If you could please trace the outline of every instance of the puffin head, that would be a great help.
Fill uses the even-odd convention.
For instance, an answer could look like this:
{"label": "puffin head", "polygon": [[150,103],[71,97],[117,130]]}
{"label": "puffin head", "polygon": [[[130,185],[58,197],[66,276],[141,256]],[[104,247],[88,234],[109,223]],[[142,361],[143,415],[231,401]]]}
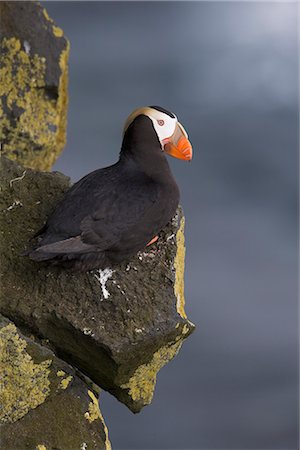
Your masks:
{"label": "puffin head", "polygon": [[[130,114],[125,123],[123,134],[124,136],[128,129],[134,125],[141,129],[143,118],[148,118],[147,123],[152,124],[150,131],[155,133],[162,150],[166,153],[172,156],[189,162],[192,158],[192,147],[190,142],[189,142],[187,133],[184,128],[179,122],[175,114],[159,106],[149,106],[137,109]],[[146,139],[145,130],[141,130],[143,138]]]}

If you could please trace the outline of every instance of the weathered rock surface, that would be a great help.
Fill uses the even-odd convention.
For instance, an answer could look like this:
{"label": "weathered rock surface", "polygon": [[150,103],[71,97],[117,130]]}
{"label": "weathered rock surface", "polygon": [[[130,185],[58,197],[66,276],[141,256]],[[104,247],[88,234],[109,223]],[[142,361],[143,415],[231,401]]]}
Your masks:
{"label": "weathered rock surface", "polygon": [[35,1],[0,1],[0,139],[2,153],[27,167],[49,171],[65,145],[66,137],[67,95],[67,84],[68,80],[67,67],[69,44],[65,38],[61,29],[55,26],[45,10]]}
{"label": "weathered rock surface", "polygon": [[20,332],[13,323],[0,316],[0,445],[3,450],[36,450],[59,449],[63,450],[88,449],[107,450],[111,449],[108,437],[107,429],[100,412],[96,395],[76,374],[73,368],[57,358],[51,351]]}
{"label": "weathered rock surface", "polygon": [[183,279],[184,263],[184,219],[180,210],[169,225],[161,232],[158,242],[141,252],[129,262],[115,269],[97,270],[80,274],[35,263],[19,254],[32,243],[28,241],[42,225],[69,185],[69,179],[58,173],[43,173],[24,168],[4,158],[1,169],[1,186],[2,198],[0,203],[1,217],[1,288],[0,311],[17,324],[24,325],[39,336],[48,339],[62,358],[77,367],[97,384],[110,392],[135,412],[151,402],[158,370],[176,355],[183,341],[192,331],[194,327],[186,318],[184,310]]}

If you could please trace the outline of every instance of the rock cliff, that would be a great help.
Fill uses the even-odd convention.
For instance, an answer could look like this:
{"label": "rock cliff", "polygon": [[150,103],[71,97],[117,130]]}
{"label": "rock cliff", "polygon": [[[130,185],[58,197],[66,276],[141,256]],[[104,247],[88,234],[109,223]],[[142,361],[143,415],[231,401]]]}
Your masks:
{"label": "rock cliff", "polygon": [[39,171],[49,170],[65,144],[67,105],[67,60],[69,45],[61,30],[56,27],[43,8],[34,2],[0,2],[1,32],[0,138],[2,151],[0,185],[1,270],[0,312],[4,317],[0,320],[1,372],[0,385],[1,407],[0,413],[2,446],[7,449],[35,449],[62,448],[66,450],[93,448],[110,449],[107,431],[98,406],[97,396],[101,388],[107,390],[134,412],[138,412],[152,400],[158,371],[177,354],[183,342],[195,328],[187,319],[184,309],[184,217],[180,207],[174,218],[160,234],[158,241],[127,262],[113,269],[95,270],[80,274],[42,264],[37,264],[20,254],[32,244],[33,236],[43,225],[70,185],[69,178],[62,174]]}
{"label": "rock cliff", "polygon": [[68,64],[69,44],[61,29],[57,27],[49,17],[46,11],[35,2],[27,1],[22,2],[4,1],[0,3],[0,51],[1,55],[0,78],[0,134],[1,150],[3,154],[25,166],[49,171],[65,145],[66,139]]}

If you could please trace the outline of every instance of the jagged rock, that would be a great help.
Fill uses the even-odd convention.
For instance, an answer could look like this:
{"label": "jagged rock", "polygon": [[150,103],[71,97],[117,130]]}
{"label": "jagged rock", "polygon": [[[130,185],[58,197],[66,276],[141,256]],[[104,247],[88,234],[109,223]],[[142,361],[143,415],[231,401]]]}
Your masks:
{"label": "jagged rock", "polygon": [[95,394],[75,372],[73,368],[57,358],[52,351],[24,335],[17,329],[15,325],[0,315],[0,424],[1,448],[7,450],[33,450],[62,449],[66,450],[79,449],[111,450],[106,427],[98,405],[98,400]]}
{"label": "jagged rock", "polygon": [[0,74],[0,139],[2,153],[27,167],[49,171],[65,145],[66,137],[67,95],[67,84],[68,80],[67,67],[69,44],[60,28],[56,27],[45,10],[37,2],[29,1],[18,2],[8,1],[0,1],[0,51],[1,55]]}
{"label": "jagged rock", "polygon": [[73,273],[60,268],[40,265],[20,255],[25,248],[33,244],[28,241],[44,223],[46,219],[69,185],[69,179],[58,173],[43,173],[24,168],[4,158],[2,163],[1,186],[2,198],[0,202],[2,239],[1,290],[0,311],[17,324],[22,324],[41,337],[49,339],[60,357],[77,367],[97,384],[110,392],[135,412],[151,402],[158,370],[176,355],[184,339],[192,332],[194,327],[186,318],[184,310],[183,280],[184,262],[184,219],[180,208],[169,225],[159,234],[159,241],[116,269],[95,270],[87,273]]}

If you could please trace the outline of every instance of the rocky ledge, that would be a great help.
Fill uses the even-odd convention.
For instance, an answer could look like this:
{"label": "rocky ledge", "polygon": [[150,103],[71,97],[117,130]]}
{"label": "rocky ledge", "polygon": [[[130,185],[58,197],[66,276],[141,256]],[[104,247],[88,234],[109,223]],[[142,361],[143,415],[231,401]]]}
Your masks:
{"label": "rocky ledge", "polygon": [[99,392],[95,392],[78,376],[73,368],[58,358],[44,345],[40,345],[36,338],[25,336],[17,329],[15,325],[0,315],[0,354],[1,386],[0,394],[1,448],[7,450],[13,450],[36,449],[40,450],[53,449],[69,449],[110,450],[111,446],[108,437],[108,432],[98,405],[98,396]]}
{"label": "rocky ledge", "polygon": [[78,368],[102,388],[109,391],[134,412],[138,412],[143,406],[151,402],[157,371],[175,356],[185,338],[190,334],[194,327],[187,319],[184,310],[183,280],[184,262],[184,219],[180,209],[169,225],[160,233],[158,241],[128,262],[114,269],[96,270],[80,274],[32,262],[28,258],[20,256],[26,247],[32,244],[31,240],[36,231],[42,227],[52,210],[69,186],[69,179],[60,173],[45,173],[24,168],[4,158],[1,165],[1,251],[2,255],[0,312],[18,325],[25,326],[38,336],[49,339],[59,356]]}
{"label": "rocky ledge", "polygon": [[4,317],[0,321],[0,398],[1,446],[8,450],[23,449],[110,449],[107,431],[98,406],[99,386],[108,391],[136,413],[152,401],[158,371],[177,354],[183,342],[195,328],[187,319],[184,309],[184,218],[180,207],[174,218],[160,234],[157,242],[146,248],[129,261],[117,267],[83,273],[74,273],[60,268],[35,263],[20,254],[33,243],[33,236],[43,225],[70,185],[70,179],[59,173],[40,172],[35,169],[49,170],[64,146],[66,138],[67,92],[67,63],[69,43],[38,2],[0,2],[1,29],[0,34],[1,59],[0,72],[0,139],[2,155],[0,181],[0,237],[1,269],[0,312]]}

